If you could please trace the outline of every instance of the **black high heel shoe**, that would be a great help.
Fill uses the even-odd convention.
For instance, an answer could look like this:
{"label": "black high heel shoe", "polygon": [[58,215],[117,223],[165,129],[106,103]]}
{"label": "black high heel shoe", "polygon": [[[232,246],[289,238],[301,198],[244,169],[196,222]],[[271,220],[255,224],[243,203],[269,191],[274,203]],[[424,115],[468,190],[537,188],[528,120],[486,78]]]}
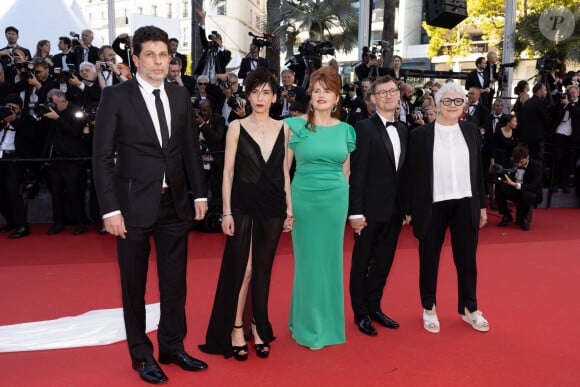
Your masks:
{"label": "black high heel shoe", "polygon": [[251,324],[252,324],[256,332],[253,336],[254,348],[258,357],[262,358],[266,358],[269,356],[270,350],[270,346],[269,342],[265,342],[260,344],[256,343],[255,342],[255,338],[257,335],[257,328],[255,323],[253,320]]}
{"label": "black high heel shoe", "polygon": [[[244,361],[248,359],[249,352],[248,349],[248,344],[241,346],[232,346],[233,357],[237,360],[240,361]],[[243,329],[243,325],[239,326],[234,325],[233,328],[236,329]],[[243,352],[245,353],[240,353]]]}

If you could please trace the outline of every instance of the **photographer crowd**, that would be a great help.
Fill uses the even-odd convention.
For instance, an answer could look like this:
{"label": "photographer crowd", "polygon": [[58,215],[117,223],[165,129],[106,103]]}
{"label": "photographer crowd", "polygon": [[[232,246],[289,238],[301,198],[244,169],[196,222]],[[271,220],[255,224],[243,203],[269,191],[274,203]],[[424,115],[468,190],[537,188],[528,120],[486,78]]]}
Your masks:
{"label": "photographer crowd", "polygon": [[[66,224],[72,224],[74,235],[85,233],[87,220],[92,220],[100,226],[99,213],[90,176],[90,161],[95,114],[103,89],[133,79],[136,69],[132,59],[131,36],[120,34],[111,45],[94,47],[92,30],[57,38],[59,53],[50,57],[50,40],[39,40],[33,58],[29,50],[18,45],[19,30],[11,26],[5,29],[7,44],[0,52],[0,110],[2,116],[0,178],[2,183],[0,198],[5,205],[0,210],[7,222],[1,231],[9,233],[11,239],[30,234],[19,197],[34,195],[40,181],[46,181],[52,198],[53,222],[49,230],[50,235],[63,231]],[[518,190],[522,183],[516,174],[497,182],[497,164],[508,170],[521,161],[512,158],[512,151],[524,143],[532,161],[539,163],[542,172],[548,166],[553,169],[550,189],[569,191],[572,176],[579,176],[580,112],[578,85],[580,73],[571,71],[565,75],[549,59],[529,97],[530,84],[520,81],[515,90],[516,98],[513,106],[503,99],[492,100],[499,77],[496,52],[489,52],[486,57],[477,58],[475,70],[469,74],[466,82],[467,102],[460,120],[470,122],[479,129],[487,193],[490,207],[505,212],[504,203],[497,197],[500,192],[505,197],[504,186]],[[166,81],[186,88],[190,97],[204,154],[204,166],[210,191],[210,212],[221,213],[221,184],[226,133],[231,122],[249,116],[252,112],[241,81],[256,69],[268,70],[268,62],[260,56],[260,49],[270,47],[270,37],[251,35],[253,39],[237,73],[226,70],[232,53],[224,47],[222,37],[216,30],[207,35],[205,28],[205,12],[197,10],[203,54],[190,75],[185,74],[188,58],[177,51],[179,42],[173,37],[169,42],[170,65]],[[365,48],[361,63],[353,69],[359,80],[342,87],[340,118],[353,126],[374,114],[376,110],[371,93],[373,82],[388,73],[395,81],[400,95],[394,117],[411,131],[435,121],[439,110],[435,102],[441,84],[430,80],[417,89],[409,82],[406,70],[402,68],[403,58],[395,55],[391,67],[385,69],[380,44],[372,49]],[[304,70],[292,66],[281,71],[279,87],[268,115],[278,120],[302,114],[311,106],[305,89]],[[307,41],[301,46],[300,55],[306,65],[319,66],[319,56],[334,53],[330,42]],[[4,160],[11,158],[39,158],[47,163],[19,162],[12,170]],[[88,189],[91,209],[85,214],[84,197]],[[541,187],[534,187],[536,206],[542,198]],[[550,145],[550,164],[545,164],[546,142]],[[504,212],[501,225],[506,225],[512,217]]]}

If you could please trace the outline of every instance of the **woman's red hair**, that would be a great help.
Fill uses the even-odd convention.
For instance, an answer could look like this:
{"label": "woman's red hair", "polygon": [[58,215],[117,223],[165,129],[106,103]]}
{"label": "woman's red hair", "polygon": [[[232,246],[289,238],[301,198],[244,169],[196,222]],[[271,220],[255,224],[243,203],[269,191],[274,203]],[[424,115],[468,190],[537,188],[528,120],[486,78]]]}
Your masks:
{"label": "woman's red hair", "polygon": [[[310,75],[307,93],[310,99],[311,97],[314,86],[319,82],[338,96],[340,96],[340,92],[342,88],[342,80],[338,73],[333,69],[327,66],[324,66],[315,71]],[[314,124],[314,113],[311,103],[307,110],[307,121],[306,128],[313,131],[317,131]],[[336,103],[336,107],[331,114],[332,117],[339,119],[341,110],[340,101],[340,97]]]}

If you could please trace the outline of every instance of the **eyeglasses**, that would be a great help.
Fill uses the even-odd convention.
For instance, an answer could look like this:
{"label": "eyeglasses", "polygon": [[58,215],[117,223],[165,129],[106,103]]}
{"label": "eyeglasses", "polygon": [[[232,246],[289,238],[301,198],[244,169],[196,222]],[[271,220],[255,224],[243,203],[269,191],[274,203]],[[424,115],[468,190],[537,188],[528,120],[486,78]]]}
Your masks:
{"label": "eyeglasses", "polygon": [[208,85],[208,82],[198,82],[197,85],[201,86],[205,86]]}
{"label": "eyeglasses", "polygon": [[453,103],[455,106],[459,106],[463,105],[465,101],[464,100],[463,98],[457,98],[453,99],[449,98],[444,98],[439,101],[445,106],[449,106]]}
{"label": "eyeglasses", "polygon": [[382,98],[386,97],[387,95],[394,96],[398,94],[399,92],[399,90],[395,88],[387,90],[381,90],[374,93],[375,96],[379,96]]}

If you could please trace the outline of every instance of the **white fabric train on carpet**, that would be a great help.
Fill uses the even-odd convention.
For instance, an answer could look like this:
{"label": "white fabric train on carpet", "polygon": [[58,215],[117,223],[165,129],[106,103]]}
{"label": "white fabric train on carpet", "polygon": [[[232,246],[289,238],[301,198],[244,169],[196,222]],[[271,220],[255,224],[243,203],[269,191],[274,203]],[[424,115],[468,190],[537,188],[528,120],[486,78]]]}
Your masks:
{"label": "white fabric train on carpet", "polygon": [[[122,308],[95,310],[76,316],[58,318],[60,319],[0,326],[0,352],[14,352],[56,349],[103,345],[125,340],[126,336]],[[160,303],[146,305],[146,333],[157,329],[160,316]]]}

